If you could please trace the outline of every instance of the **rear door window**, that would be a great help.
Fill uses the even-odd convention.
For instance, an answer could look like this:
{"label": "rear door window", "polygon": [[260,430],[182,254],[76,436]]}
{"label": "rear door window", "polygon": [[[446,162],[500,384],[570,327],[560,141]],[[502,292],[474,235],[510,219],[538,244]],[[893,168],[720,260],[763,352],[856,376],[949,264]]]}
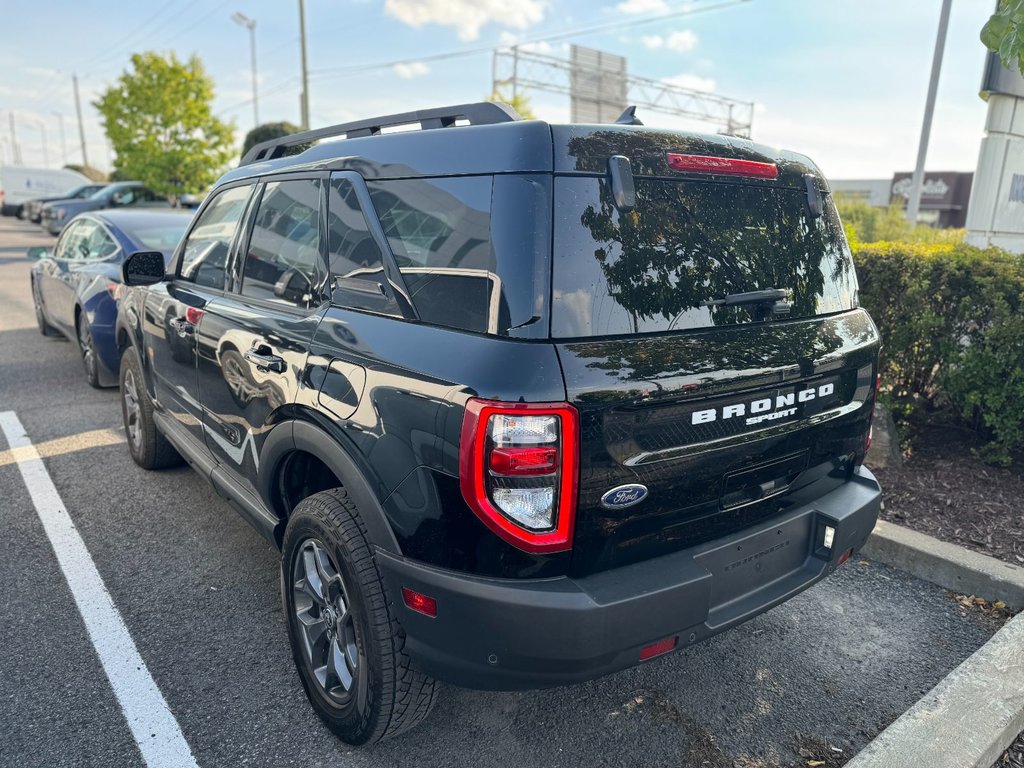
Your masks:
{"label": "rear door window", "polygon": [[552,292],[552,336],[570,338],[676,331],[762,320],[755,305],[731,307],[708,304],[732,294],[775,288],[791,290],[789,319],[846,311],[855,305],[856,282],[849,250],[832,202],[826,198],[823,215],[811,217],[804,190],[753,184],[637,179],[637,206],[623,215],[613,205],[606,180],[592,177],[559,177],[555,184],[555,240]]}
{"label": "rear door window", "polygon": [[372,202],[421,321],[457,329],[485,333],[497,333],[500,283],[495,272],[495,262],[490,236],[492,176],[416,179],[367,182]]}

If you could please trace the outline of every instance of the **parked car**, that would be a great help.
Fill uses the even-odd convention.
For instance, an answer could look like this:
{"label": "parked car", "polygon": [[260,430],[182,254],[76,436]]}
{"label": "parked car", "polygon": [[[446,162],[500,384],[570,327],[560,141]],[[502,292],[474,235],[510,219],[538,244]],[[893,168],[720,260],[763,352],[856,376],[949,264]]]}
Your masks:
{"label": "parked car", "polygon": [[75,200],[87,198],[104,188],[108,184],[96,182],[76,187],[67,191],[63,194],[54,196],[36,198],[29,200],[23,204],[19,217],[26,219],[34,223],[40,223],[42,209],[45,204],[68,200]]}
{"label": "parked car", "polygon": [[863,546],[879,514],[880,487],[864,465],[876,393],[879,334],[858,300],[851,254],[825,178],[807,157],[728,137],[655,130],[638,125],[557,125],[523,120],[501,104],[475,104],[378,118],[290,136],[258,145],[213,187],[166,270],[162,259],[135,255],[122,266],[128,288],[118,320],[123,413],[130,454],[148,470],[186,460],[281,551],[282,597],[298,675],[316,712],[344,741],[359,745],[406,731],[429,713],[439,679],[484,690],[534,688],[588,680],[697,643],[775,606],[830,574]]}
{"label": "parked car", "polygon": [[169,208],[170,204],[167,199],[158,195],[137,181],[111,183],[88,198],[73,200],[65,200],[44,204],[41,213],[41,224],[51,235],[58,235],[68,223],[79,213],[114,208]]}
{"label": "parked car", "polygon": [[66,227],[53,249],[29,248],[29,256],[38,260],[31,270],[31,286],[38,326],[43,335],[62,334],[79,345],[87,380],[93,388],[118,384],[119,352],[114,335],[118,293],[121,288],[121,265],[127,257],[136,252],[159,252],[168,260],[191,219],[190,213],[116,210],[80,214]]}
{"label": "parked car", "polygon": [[23,205],[30,200],[38,197],[59,195],[72,188],[89,183],[89,179],[77,172],[64,169],[40,168],[17,165],[0,165],[0,214],[7,216],[18,216]]}

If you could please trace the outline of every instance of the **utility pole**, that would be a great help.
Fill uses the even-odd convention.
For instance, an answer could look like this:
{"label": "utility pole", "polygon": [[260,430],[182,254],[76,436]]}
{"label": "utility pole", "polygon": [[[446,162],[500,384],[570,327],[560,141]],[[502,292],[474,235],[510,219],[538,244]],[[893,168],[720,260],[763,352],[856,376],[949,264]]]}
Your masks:
{"label": "utility pole", "polygon": [[246,16],[240,12],[236,12],[231,17],[233,21],[248,29],[250,36],[252,79],[254,122],[254,127],[259,125],[258,100],[258,85],[257,62],[255,33],[256,21]]}
{"label": "utility pole", "polygon": [[11,142],[11,150],[12,164],[20,164],[21,159],[16,137],[15,116],[12,109],[9,113],[9,119]]}
{"label": "utility pole", "polygon": [[919,211],[924,177],[924,170],[939,79],[951,7],[951,0],[943,0],[928,90],[916,164],[912,180],[912,185],[907,207],[907,220],[912,226],[916,224]]}
{"label": "utility pole", "polygon": [[61,146],[61,166],[67,162],[67,149],[65,132],[63,119],[63,115],[57,111],[52,113],[58,118]]}
{"label": "utility pole", "polygon": [[73,81],[75,101],[78,123],[79,135],[81,146],[83,165],[87,167],[89,164],[87,154],[86,144],[84,132],[84,126],[81,107],[78,80],[77,75],[72,76]]}
{"label": "utility pole", "polygon": [[44,166],[45,167],[49,165],[48,152],[48,144],[46,128],[44,123],[37,121],[37,125],[41,133],[42,139]]}
{"label": "utility pole", "polygon": [[309,130],[310,125],[309,114],[309,99],[306,35],[304,4],[304,0],[298,0],[299,10],[301,57],[302,81],[301,106],[301,127],[305,130]]}

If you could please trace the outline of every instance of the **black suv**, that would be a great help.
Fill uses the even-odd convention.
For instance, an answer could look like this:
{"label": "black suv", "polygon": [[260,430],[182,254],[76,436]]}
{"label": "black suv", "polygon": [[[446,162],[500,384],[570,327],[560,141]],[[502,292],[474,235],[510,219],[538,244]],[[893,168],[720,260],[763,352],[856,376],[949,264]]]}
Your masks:
{"label": "black suv", "polygon": [[863,545],[877,518],[881,489],[863,464],[876,394],[878,332],[859,302],[851,255],[825,180],[809,159],[733,137],[696,135],[627,125],[557,125],[520,119],[508,107],[487,103],[409,113],[299,134],[257,146],[209,193],[165,276],[160,254],[135,253],[124,265],[125,295],[118,324],[124,418],[132,457],[144,468],[160,468],[183,457],[282,552],[282,588],[291,645],[304,688],[317,712],[342,739],[357,745],[404,731],[429,713],[438,678],[474,688],[513,689],[558,685],[593,678],[693,644],[781,603],[830,573]]}

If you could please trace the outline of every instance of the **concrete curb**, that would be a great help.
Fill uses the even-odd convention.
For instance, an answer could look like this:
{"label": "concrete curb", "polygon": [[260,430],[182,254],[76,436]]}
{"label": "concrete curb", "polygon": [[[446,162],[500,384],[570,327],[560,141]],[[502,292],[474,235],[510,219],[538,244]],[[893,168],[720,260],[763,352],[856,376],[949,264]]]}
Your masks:
{"label": "concrete curb", "polygon": [[[847,764],[847,768],[989,768],[1024,728],[1024,613],[1019,614],[995,634],[993,638],[948,675],[926,695],[872,741]],[[884,521],[879,521],[861,553],[866,557],[883,562],[955,592],[983,597],[991,602],[1002,600],[1011,608],[1024,609],[1024,569]]]}
{"label": "concrete curb", "polygon": [[992,558],[885,521],[879,521],[861,552],[866,558],[886,563],[920,578],[959,593],[983,597],[991,602],[1002,600],[1012,609],[1024,609],[1024,568]]}
{"label": "concrete curb", "polygon": [[1024,728],[1024,614],[1020,614],[1005,625],[992,639],[954,670],[926,695],[871,742],[847,764],[849,768],[989,768]]}

